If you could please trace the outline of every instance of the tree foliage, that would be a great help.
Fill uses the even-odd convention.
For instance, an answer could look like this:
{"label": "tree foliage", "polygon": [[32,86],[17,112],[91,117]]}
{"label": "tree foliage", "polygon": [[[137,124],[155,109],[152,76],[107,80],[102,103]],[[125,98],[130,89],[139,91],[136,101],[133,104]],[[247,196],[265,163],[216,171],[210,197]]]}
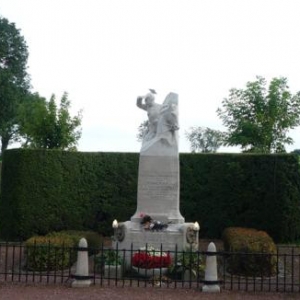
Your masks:
{"label": "tree foliage", "polygon": [[285,152],[284,144],[292,144],[293,140],[287,136],[289,129],[294,128],[300,124],[300,91],[292,95],[287,84],[287,78],[273,78],[270,83],[268,89],[266,87],[266,80],[258,76],[254,82],[248,82],[245,89],[238,89],[234,88],[230,90],[229,97],[222,101],[223,108],[218,108],[217,112],[219,116],[228,130],[228,135],[225,144],[232,146],[240,145],[245,152],[258,152],[262,153],[281,152]]}
{"label": "tree foliage", "polygon": [[225,134],[224,132],[223,132],[206,127],[192,127],[189,132],[186,132],[186,137],[190,143],[191,150],[192,152],[213,153],[215,152],[222,146]]}
{"label": "tree foliage", "polygon": [[300,149],[294,149],[294,150],[290,152],[293,154],[295,154],[300,155]]}
{"label": "tree foliage", "polygon": [[144,121],[140,124],[138,128],[137,139],[138,142],[142,142],[144,137],[147,133],[149,129],[149,122],[150,121],[146,120]]}
{"label": "tree foliage", "polygon": [[76,149],[76,145],[81,135],[81,131],[80,127],[81,123],[81,110],[75,117],[71,117],[69,111],[71,103],[68,99],[68,94],[64,93],[60,101],[60,106],[58,109],[55,100],[55,95],[52,95],[48,102],[37,94],[31,95],[25,105],[21,106],[19,111],[20,121],[20,133],[24,138],[25,140],[22,146],[24,147],[46,149],[53,149],[72,150]]}
{"label": "tree foliage", "polygon": [[23,101],[25,96],[28,92],[30,87],[30,80],[26,70],[27,68],[28,50],[24,38],[20,35],[20,31],[16,28],[14,23],[10,23],[7,19],[0,17],[0,127],[1,149],[1,153],[6,149],[10,142],[17,138],[17,114],[19,105]]}

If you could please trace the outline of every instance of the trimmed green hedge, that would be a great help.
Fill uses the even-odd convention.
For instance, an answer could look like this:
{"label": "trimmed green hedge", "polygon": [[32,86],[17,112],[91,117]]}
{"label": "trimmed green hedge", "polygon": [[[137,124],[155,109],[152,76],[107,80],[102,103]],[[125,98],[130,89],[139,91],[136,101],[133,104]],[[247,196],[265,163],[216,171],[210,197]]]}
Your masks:
{"label": "trimmed green hedge", "polygon": [[[3,156],[2,175],[2,199],[0,205],[0,237],[4,239],[26,239],[33,235],[44,235],[51,231],[70,230],[93,230],[105,235],[112,235],[111,220],[126,221],[135,213],[136,206],[139,153],[90,153],[43,150],[15,149],[5,151]],[[275,241],[294,241],[300,237],[300,173],[297,155],[214,154],[180,154],[181,191],[181,212],[187,222],[200,222],[200,237],[219,238],[226,227],[249,227],[267,231]]]}
{"label": "trimmed green hedge", "polygon": [[17,149],[5,151],[3,159],[3,174],[2,188],[3,196],[0,207],[1,225],[0,230],[2,239],[25,239],[33,235],[44,235],[52,231],[69,230],[91,230],[110,235],[112,219],[116,218],[120,220],[125,220],[134,213],[136,206],[138,154],[117,153],[90,153]]}
{"label": "trimmed green hedge", "polygon": [[300,237],[300,172],[297,156],[291,155],[223,154],[185,154],[181,157],[181,202],[182,212],[191,220],[198,220],[201,226],[200,237],[213,238],[220,238],[225,227],[248,227],[266,231],[276,241],[294,241]]}

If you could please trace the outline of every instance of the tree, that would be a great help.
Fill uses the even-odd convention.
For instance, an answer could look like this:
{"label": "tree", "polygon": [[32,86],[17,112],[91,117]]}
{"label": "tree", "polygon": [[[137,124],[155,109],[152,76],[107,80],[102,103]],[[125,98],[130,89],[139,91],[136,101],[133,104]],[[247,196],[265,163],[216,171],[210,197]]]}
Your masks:
{"label": "tree", "polygon": [[76,145],[81,135],[81,129],[79,128],[81,124],[81,110],[75,117],[71,118],[69,111],[71,102],[68,99],[68,94],[64,93],[60,101],[60,106],[58,110],[55,100],[55,95],[52,95],[48,102],[37,94],[31,95],[25,105],[22,105],[19,110],[20,124],[20,135],[24,137],[23,147],[50,149],[74,150],[76,149]]}
{"label": "tree", "polygon": [[273,78],[270,83],[268,89],[266,87],[266,79],[257,76],[256,81],[246,83],[246,89],[230,89],[229,98],[226,98],[222,101],[223,109],[218,108],[217,112],[223,123],[228,129],[228,135],[224,144],[232,146],[240,145],[245,152],[257,152],[262,153],[285,152],[284,144],[292,144],[293,140],[287,136],[288,130],[294,128],[300,124],[300,91],[293,95],[290,93],[286,78]]}
{"label": "tree", "polygon": [[294,150],[290,152],[293,154],[295,154],[300,155],[300,149],[294,149]]}
{"label": "tree", "polygon": [[142,122],[138,128],[137,140],[138,142],[142,142],[144,137],[147,133],[149,129],[148,126],[149,126],[149,122],[150,121],[146,120]]}
{"label": "tree", "polygon": [[30,86],[30,80],[26,70],[28,55],[27,46],[24,39],[20,34],[19,30],[16,28],[14,23],[10,23],[7,19],[0,17],[0,127],[1,149],[1,153],[7,148],[10,142],[17,138],[17,114],[19,105],[21,104],[29,90]]}
{"label": "tree", "polygon": [[206,127],[192,127],[189,132],[185,133],[186,137],[191,144],[191,151],[193,152],[212,153],[217,152],[218,148],[222,146],[225,133],[223,132]]}

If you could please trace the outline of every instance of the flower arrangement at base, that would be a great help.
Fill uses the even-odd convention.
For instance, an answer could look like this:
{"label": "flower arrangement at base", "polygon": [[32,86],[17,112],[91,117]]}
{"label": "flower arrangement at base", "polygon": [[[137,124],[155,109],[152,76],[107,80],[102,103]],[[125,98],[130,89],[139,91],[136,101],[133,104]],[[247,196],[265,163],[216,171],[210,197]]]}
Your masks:
{"label": "flower arrangement at base", "polygon": [[163,223],[163,222],[155,220],[153,220],[151,216],[143,213],[140,214],[141,219],[142,217],[141,224],[145,230],[154,231],[160,231],[164,230],[168,228],[168,224]]}
{"label": "flower arrangement at base", "polygon": [[170,254],[162,251],[158,250],[151,246],[146,247],[142,248],[138,252],[134,253],[132,257],[132,266],[138,268],[146,269],[163,268],[168,268],[171,264],[172,260]]}

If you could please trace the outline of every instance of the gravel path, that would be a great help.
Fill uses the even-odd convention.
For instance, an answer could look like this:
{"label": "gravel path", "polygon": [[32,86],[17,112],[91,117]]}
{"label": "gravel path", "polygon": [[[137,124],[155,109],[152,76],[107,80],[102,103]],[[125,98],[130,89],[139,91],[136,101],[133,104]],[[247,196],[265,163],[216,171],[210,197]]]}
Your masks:
{"label": "gravel path", "polygon": [[172,289],[146,288],[137,288],[107,287],[92,286],[88,288],[73,288],[66,286],[53,286],[49,285],[45,286],[38,285],[34,286],[31,285],[13,284],[4,283],[6,284],[0,284],[0,299],[7,300],[88,300],[99,299],[103,300],[107,299],[112,300],[181,300],[192,300],[196,299],[207,300],[218,299],[227,300],[231,299],[236,300],[247,300],[262,299],[266,300],[289,299],[300,299],[300,294],[296,293],[255,293],[237,292],[221,291],[221,293],[215,294],[210,294],[204,293],[198,290]]}

